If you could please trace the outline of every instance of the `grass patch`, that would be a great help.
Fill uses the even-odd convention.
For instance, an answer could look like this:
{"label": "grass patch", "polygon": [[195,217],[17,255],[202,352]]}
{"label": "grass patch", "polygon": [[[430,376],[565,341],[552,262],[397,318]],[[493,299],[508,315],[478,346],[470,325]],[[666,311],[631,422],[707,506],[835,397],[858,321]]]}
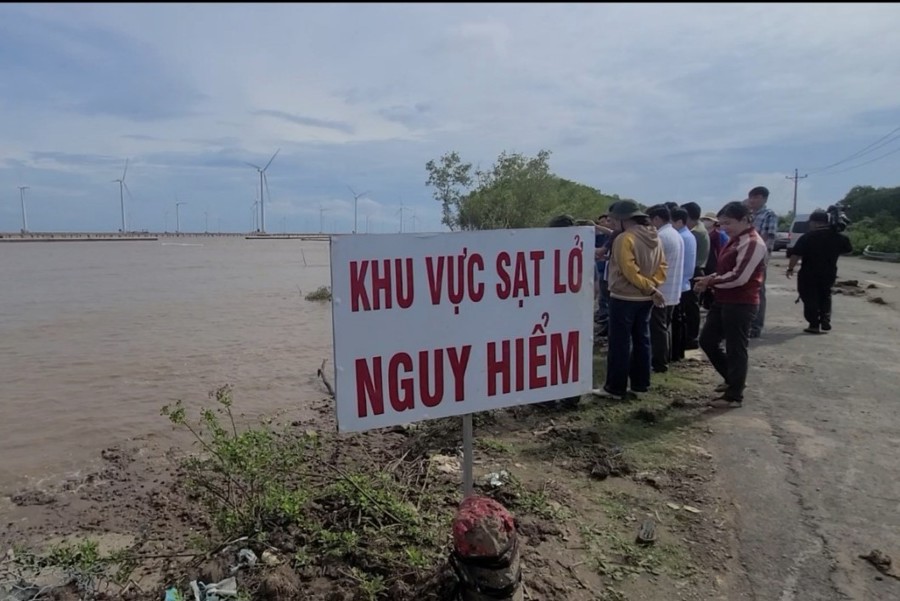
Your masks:
{"label": "grass patch", "polygon": [[308,293],[304,298],[308,301],[332,301],[332,294],[329,286],[320,286],[318,289],[312,292]]}
{"label": "grass patch", "polygon": [[[89,538],[73,542],[60,542],[44,553],[36,553],[23,548],[14,549],[0,564],[0,584],[9,585],[10,599],[47,599],[58,590],[66,590],[83,600],[90,601],[98,598],[112,588],[120,588],[128,582],[137,566],[137,560],[129,549],[102,553],[98,541]],[[40,587],[28,583],[49,575],[55,584]]]}
{"label": "grass patch", "polygon": [[[583,469],[586,463],[601,461],[610,455],[634,470],[675,468],[681,463],[682,457],[675,449],[695,420],[697,412],[673,407],[673,402],[696,397],[703,389],[702,375],[671,370],[664,374],[654,374],[651,390],[640,395],[639,400],[626,402],[602,401],[592,397],[582,399],[579,410],[571,414],[565,424],[556,428],[552,436],[540,437],[525,445],[523,452],[528,456],[556,461],[571,460],[577,469]],[[602,386],[605,378],[605,357],[594,356],[595,386]]]}
{"label": "grass patch", "polygon": [[513,447],[509,442],[498,439],[485,437],[475,439],[476,444],[478,448],[484,451],[495,454],[509,454],[513,453]]}
{"label": "grass patch", "polygon": [[640,546],[627,534],[623,534],[618,528],[584,524],[578,529],[594,568],[600,575],[615,582],[623,581],[630,576],[647,573],[657,575],[664,573],[676,578],[685,578],[695,573],[685,551],[676,545],[656,542],[653,546]]}

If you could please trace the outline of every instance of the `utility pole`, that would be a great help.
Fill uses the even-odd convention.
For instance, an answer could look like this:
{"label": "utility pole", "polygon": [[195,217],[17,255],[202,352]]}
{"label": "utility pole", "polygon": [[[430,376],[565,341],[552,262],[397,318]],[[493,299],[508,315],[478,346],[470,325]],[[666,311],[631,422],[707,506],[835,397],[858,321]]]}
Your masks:
{"label": "utility pole", "polygon": [[22,212],[23,232],[28,232],[27,217],[24,191],[30,188],[27,186],[19,186],[20,194],[21,208]]}
{"label": "utility pole", "polygon": [[205,225],[205,233],[209,233],[208,218],[208,211],[204,211]]}
{"label": "utility pole", "polygon": [[324,231],[324,215],[326,211],[326,209],[320,206],[320,234],[325,232]]}
{"label": "utility pole", "polygon": [[803,179],[808,177],[808,173],[802,176],[799,176],[798,169],[795,168],[795,172],[793,176],[786,176],[786,179],[793,180],[794,184],[793,197],[793,217],[796,218],[797,214],[797,201],[798,183],[799,179]]}

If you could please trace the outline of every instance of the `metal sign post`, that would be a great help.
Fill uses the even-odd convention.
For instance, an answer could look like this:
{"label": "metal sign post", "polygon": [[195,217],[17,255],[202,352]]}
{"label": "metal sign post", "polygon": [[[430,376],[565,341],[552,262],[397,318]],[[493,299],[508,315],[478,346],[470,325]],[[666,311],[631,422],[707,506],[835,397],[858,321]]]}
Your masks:
{"label": "metal sign post", "polygon": [[472,414],[465,414],[462,419],[463,421],[463,462],[462,466],[463,480],[463,497],[468,498],[474,494],[473,457],[473,421]]}

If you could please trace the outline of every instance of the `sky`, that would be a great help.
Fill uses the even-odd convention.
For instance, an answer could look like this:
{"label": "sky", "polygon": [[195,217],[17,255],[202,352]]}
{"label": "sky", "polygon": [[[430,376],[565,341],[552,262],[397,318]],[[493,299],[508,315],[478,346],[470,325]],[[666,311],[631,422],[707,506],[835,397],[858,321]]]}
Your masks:
{"label": "sky", "polygon": [[266,230],[350,232],[354,227],[353,190],[358,194],[358,231],[440,231],[440,205],[426,185],[426,162],[454,150],[466,161],[487,168],[503,150],[532,156],[547,148],[555,174],[644,203],[697,201],[707,211],[741,198],[756,184],[771,188],[770,206],[781,214],[791,209],[794,168],[799,170],[798,213],[838,201],[855,185],[898,186],[900,175],[900,4],[813,5],[491,4],[168,4],[164,5],[0,4],[0,232],[22,229],[21,185],[31,231],[117,231],[121,226],[120,185],[126,160],[124,204],[128,230],[174,231],[177,211],[181,231],[250,231],[254,226],[254,204],[259,196],[259,167],[280,150],[267,171]]}

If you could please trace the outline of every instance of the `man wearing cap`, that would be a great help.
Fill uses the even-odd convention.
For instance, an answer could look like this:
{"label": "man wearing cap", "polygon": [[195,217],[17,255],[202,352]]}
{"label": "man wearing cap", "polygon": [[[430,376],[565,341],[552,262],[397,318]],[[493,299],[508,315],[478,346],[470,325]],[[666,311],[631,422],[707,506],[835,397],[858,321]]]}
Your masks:
{"label": "man wearing cap", "polygon": [[[707,231],[709,236],[710,244],[710,250],[705,269],[706,274],[716,273],[717,265],[717,261],[720,253],[727,243],[729,239],[727,234],[720,229],[718,219],[714,212],[707,212],[701,218],[701,222]],[[713,292],[708,290],[701,295],[700,304],[707,309],[711,308]]]}
{"label": "man wearing cap", "polygon": [[831,330],[832,287],[836,279],[838,259],[840,255],[852,252],[852,245],[848,237],[840,233],[830,225],[828,212],[817,210],[810,215],[808,232],[799,239],[793,248],[788,251],[790,258],[786,276],[790,278],[798,261],[802,260],[797,280],[799,296],[804,306],[804,317],[810,325],[803,331],[813,334],[820,334]]}
{"label": "man wearing cap", "polygon": [[632,393],[649,391],[651,372],[650,316],[653,306],[665,306],[665,299],[659,288],[666,279],[667,266],[658,234],[647,216],[634,201],[624,200],[616,203],[610,210],[610,216],[619,230],[614,240],[611,256],[607,262],[609,294],[609,340],[606,381],[602,388],[592,391],[599,396],[623,399],[628,395],[629,381]]}

